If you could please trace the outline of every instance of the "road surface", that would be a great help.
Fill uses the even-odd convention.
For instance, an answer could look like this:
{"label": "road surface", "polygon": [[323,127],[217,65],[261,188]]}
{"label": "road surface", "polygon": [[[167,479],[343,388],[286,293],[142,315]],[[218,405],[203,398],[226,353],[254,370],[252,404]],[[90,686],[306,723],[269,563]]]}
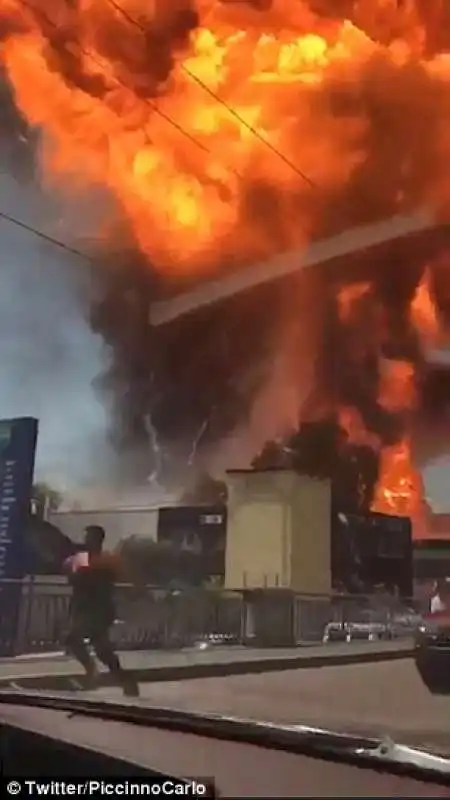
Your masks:
{"label": "road surface", "polygon": [[[388,734],[405,743],[414,743],[450,754],[450,697],[432,696],[421,682],[411,659],[390,662],[329,667],[322,669],[301,669],[257,675],[241,675],[219,678],[204,678],[200,680],[149,683],[141,685],[141,703],[179,708],[194,711],[203,711],[284,723],[301,723],[369,734]],[[116,700],[122,695],[119,689],[105,688],[85,694],[96,698]]]}
{"label": "road surface", "polygon": [[[164,680],[211,675],[225,675],[240,672],[262,672],[310,663],[313,659],[317,664],[339,660],[394,657],[407,653],[413,643],[403,640],[388,642],[366,642],[339,643],[291,648],[261,649],[246,647],[211,647],[205,650],[192,648],[179,651],[138,651],[121,653],[121,658],[125,667],[137,671],[140,679]],[[14,659],[0,659],[0,686],[11,679],[29,687],[35,682],[36,688],[41,680],[52,678],[60,682],[52,688],[63,688],[62,683],[71,676],[80,675],[81,669],[77,662],[65,655],[37,654],[33,656],[21,657]]]}

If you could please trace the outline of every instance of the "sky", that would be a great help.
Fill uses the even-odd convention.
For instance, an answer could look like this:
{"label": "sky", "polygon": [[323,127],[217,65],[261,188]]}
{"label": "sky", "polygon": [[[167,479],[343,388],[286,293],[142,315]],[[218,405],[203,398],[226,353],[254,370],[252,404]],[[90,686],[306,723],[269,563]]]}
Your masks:
{"label": "sky", "polygon": [[425,485],[425,492],[434,512],[450,512],[450,459],[447,457],[441,457],[426,466],[423,472],[423,477]]}
{"label": "sky", "polygon": [[[102,341],[92,333],[84,317],[81,279],[84,273],[77,259],[0,219],[0,417],[23,416],[37,416],[40,422],[37,459],[37,478],[45,478],[62,488],[73,482],[88,482],[96,475],[107,459],[107,414],[92,385],[95,378],[104,368],[106,355]],[[0,210],[24,221],[63,240],[69,221],[73,230],[73,209],[67,214],[61,200],[53,202],[24,189],[9,175],[2,173],[0,177]]]}
{"label": "sky", "polygon": [[[36,416],[40,421],[36,476],[64,489],[77,485],[86,486],[108,474],[111,453],[108,442],[108,413],[93,386],[94,379],[105,370],[108,355],[100,338],[93,334],[85,318],[82,300],[82,266],[78,259],[0,219],[0,418],[25,415]],[[86,221],[71,203],[70,211],[61,198],[51,199],[24,188],[8,174],[0,172],[0,210],[68,243],[75,227],[84,230]],[[450,511],[450,458],[441,457],[425,467],[423,473],[426,495],[435,511]]]}

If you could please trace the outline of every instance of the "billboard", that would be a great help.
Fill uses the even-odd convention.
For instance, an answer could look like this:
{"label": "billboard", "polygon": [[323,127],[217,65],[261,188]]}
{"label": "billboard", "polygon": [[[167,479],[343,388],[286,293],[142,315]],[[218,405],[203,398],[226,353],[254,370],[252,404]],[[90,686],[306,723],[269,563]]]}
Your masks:
{"label": "billboard", "polygon": [[29,517],[38,429],[38,420],[28,417],[0,421],[0,656],[13,654],[17,631],[21,591],[20,584],[11,583],[12,579],[21,579],[26,572],[27,560],[25,533]]}

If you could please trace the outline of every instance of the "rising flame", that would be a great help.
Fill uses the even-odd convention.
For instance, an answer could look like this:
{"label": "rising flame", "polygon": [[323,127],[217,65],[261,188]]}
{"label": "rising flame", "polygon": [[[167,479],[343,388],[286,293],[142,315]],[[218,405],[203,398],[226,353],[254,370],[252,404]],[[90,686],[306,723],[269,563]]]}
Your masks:
{"label": "rising flame", "polygon": [[[422,531],[426,530],[428,509],[424,495],[424,488],[422,478],[413,461],[411,440],[407,436],[395,445],[382,448],[379,440],[366,429],[356,409],[341,409],[340,423],[353,443],[367,445],[380,452],[379,467],[379,477],[371,510],[381,513],[411,517],[416,528]],[[378,401],[381,406],[392,412],[405,412],[414,410],[417,398],[416,377],[414,367],[410,362],[391,359],[385,359],[380,355],[379,359],[380,375],[378,387]],[[436,344],[440,334],[439,320],[435,304],[430,291],[429,273],[425,270],[423,278],[416,290],[410,305],[411,321],[424,346]],[[367,293],[368,287],[360,285],[351,292],[344,292],[346,319],[350,318]]]}
{"label": "rising flame", "polygon": [[[372,121],[370,103],[380,108],[379,131],[386,154],[385,174],[367,176],[375,209],[390,212],[419,199],[444,209],[450,186],[448,172],[450,140],[448,136],[450,57],[442,43],[441,4],[429,0],[426,11],[421,2],[333,2],[174,0],[0,0],[1,59],[14,89],[17,105],[31,125],[42,129],[42,157],[46,176],[70,177],[70,187],[99,184],[107,188],[125,213],[140,248],[156,268],[173,276],[189,275],[302,245],[316,227],[323,211],[333,209],[351,177],[366,164]],[[380,479],[373,507],[388,513],[417,514],[422,490],[412,463],[408,437],[382,453]],[[416,402],[415,370],[406,360],[384,361],[380,354],[379,404],[392,412],[413,410]],[[411,301],[411,320],[424,346],[436,341],[439,323],[427,276]],[[339,417],[349,436],[378,447],[381,442],[366,430],[355,409],[342,408]],[[344,323],[370,293],[370,285],[361,284],[342,291],[338,304]],[[396,157],[391,165],[391,127],[400,132]],[[432,119],[434,148],[420,158]],[[402,153],[402,141],[412,142],[409,153]]]}
{"label": "rising flame", "polygon": [[380,478],[377,487],[372,507],[374,511],[389,514],[411,517],[415,521],[421,520],[424,511],[423,504],[423,486],[421,477],[415,468],[411,456],[411,443],[406,439],[396,445],[384,448],[381,453],[380,464]]}

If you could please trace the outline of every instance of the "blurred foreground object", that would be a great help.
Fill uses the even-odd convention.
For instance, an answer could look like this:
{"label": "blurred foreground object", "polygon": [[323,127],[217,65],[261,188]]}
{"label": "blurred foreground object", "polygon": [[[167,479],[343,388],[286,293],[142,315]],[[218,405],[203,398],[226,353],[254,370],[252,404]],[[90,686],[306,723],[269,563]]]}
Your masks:
{"label": "blurred foreground object", "polygon": [[60,574],[62,563],[78,551],[79,547],[56,526],[49,522],[41,519],[37,516],[31,516],[25,534],[25,542],[29,557],[29,573],[42,574]]}
{"label": "blurred foreground object", "polygon": [[417,631],[415,645],[415,664],[423,681],[432,694],[450,694],[450,611],[425,614]]}

